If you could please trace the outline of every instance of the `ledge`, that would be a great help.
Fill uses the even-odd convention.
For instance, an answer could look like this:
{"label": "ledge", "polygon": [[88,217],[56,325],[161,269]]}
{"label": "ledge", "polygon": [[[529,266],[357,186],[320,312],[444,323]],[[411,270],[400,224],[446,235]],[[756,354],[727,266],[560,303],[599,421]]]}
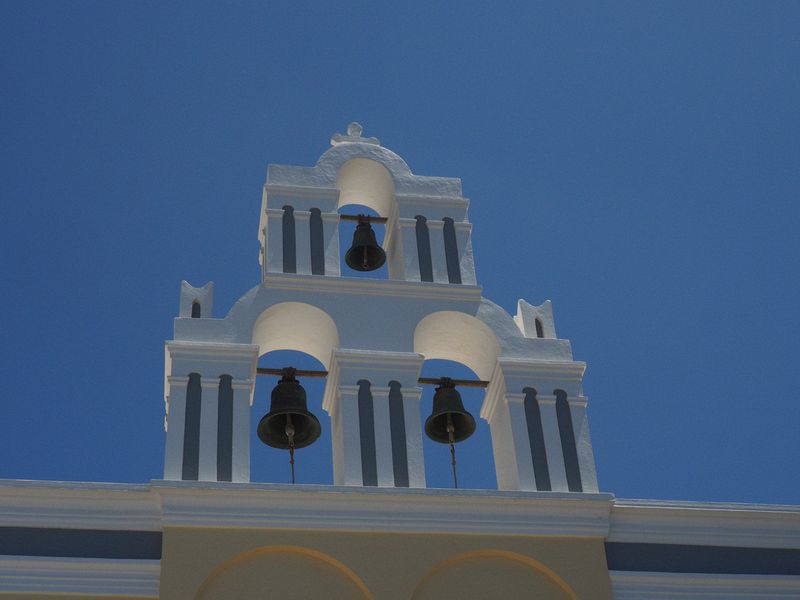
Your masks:
{"label": "ledge", "polygon": [[85,559],[2,556],[0,560],[0,592],[13,592],[29,594],[74,594],[82,596],[89,595],[117,595],[140,598],[158,598],[160,566],[160,560],[133,560]]}
{"label": "ledge", "polygon": [[615,500],[612,509],[609,542],[629,542],[773,548],[800,548],[800,506],[645,500]]}
{"label": "ledge", "polygon": [[640,600],[644,598],[662,598],[687,600],[714,599],[767,599],[772,600],[783,599],[797,599],[800,595],[800,576],[742,575],[692,574],[609,571],[615,600]]}
{"label": "ledge", "polygon": [[163,526],[218,526],[329,530],[470,534],[562,536],[577,537],[605,537],[608,532],[608,519],[612,496],[607,494],[579,494],[536,492],[500,492],[492,490],[458,490],[257,484],[202,484],[183,482],[153,481],[152,485],[162,499]]}
{"label": "ledge", "polygon": [[0,527],[37,527],[118,530],[159,531],[161,527],[159,501],[148,484],[84,483],[47,481],[0,480]]}
{"label": "ledge", "polygon": [[437,300],[458,300],[468,302],[481,302],[482,286],[472,285],[398,280],[324,276],[316,275],[276,273],[265,273],[262,285],[269,289],[286,289],[320,293],[355,294],[362,296],[384,296],[432,299]]}

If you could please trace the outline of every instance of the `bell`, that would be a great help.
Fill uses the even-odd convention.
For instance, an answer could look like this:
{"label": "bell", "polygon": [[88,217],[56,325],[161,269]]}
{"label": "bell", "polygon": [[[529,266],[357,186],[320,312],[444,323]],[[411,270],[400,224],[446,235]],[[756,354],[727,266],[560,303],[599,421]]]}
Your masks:
{"label": "bell", "polygon": [[454,384],[450,378],[441,378],[434,395],[433,402],[433,409],[431,415],[426,419],[425,428],[426,435],[435,442],[444,443],[458,443],[468,438],[474,433],[476,426],[475,419],[464,407],[461,397]]}
{"label": "bell", "polygon": [[359,215],[359,221],[354,233],[352,245],[345,255],[345,262],[351,268],[358,271],[372,271],[378,269],[385,263],[386,255],[384,251],[377,243],[375,233],[372,228],[369,220]]}
{"label": "bell", "polygon": [[260,440],[267,445],[275,448],[292,450],[308,446],[318,439],[321,433],[321,426],[314,414],[307,410],[307,400],[306,393],[295,377],[295,368],[286,368],[276,387],[272,390],[270,411],[260,420],[257,430],[257,434]]}

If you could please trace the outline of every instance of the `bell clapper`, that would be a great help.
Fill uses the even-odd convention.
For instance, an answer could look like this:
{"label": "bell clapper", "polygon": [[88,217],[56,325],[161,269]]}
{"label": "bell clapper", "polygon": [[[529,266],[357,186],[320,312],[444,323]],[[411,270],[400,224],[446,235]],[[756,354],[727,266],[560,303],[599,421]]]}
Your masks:
{"label": "bell clapper", "polygon": [[295,429],[292,423],[291,414],[286,414],[286,421],[285,432],[287,436],[290,456],[291,478],[292,485],[295,483],[295,470],[294,451],[295,445],[294,443]]}
{"label": "bell clapper", "polygon": [[458,484],[456,468],[455,447],[455,428],[453,423],[452,414],[447,414],[447,429],[451,455],[451,463],[453,475],[454,488],[458,489]]}

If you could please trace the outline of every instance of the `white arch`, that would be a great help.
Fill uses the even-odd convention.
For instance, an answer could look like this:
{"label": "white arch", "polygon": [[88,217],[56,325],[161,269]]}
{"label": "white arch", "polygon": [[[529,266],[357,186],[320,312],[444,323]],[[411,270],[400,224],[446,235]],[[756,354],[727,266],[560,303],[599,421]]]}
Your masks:
{"label": "white arch", "polygon": [[462,363],[474,371],[481,379],[488,380],[491,376],[501,349],[495,334],[484,322],[469,314],[453,311],[440,311],[428,315],[417,324],[414,333],[414,351],[423,354],[426,359],[446,359]]}
{"label": "white arch", "polygon": [[274,350],[295,350],[309,354],[321,362],[328,369],[333,349],[339,346],[339,335],[334,321],[326,312],[309,304],[297,302],[285,302],[270,306],[256,319],[252,332],[252,343],[259,345],[259,356]]}
{"label": "white arch", "polygon": [[336,184],[336,186],[340,191],[338,208],[352,204],[358,204],[366,206],[376,211],[380,216],[387,217],[392,213],[395,189],[393,180],[391,175],[384,165],[374,160],[363,158],[354,158],[344,163],[339,169]]}

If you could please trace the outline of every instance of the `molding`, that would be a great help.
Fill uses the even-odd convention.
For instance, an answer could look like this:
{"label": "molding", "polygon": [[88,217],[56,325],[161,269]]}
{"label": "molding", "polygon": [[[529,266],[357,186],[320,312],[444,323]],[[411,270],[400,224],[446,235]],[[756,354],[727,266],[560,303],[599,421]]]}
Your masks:
{"label": "molding", "polygon": [[265,183],[263,187],[267,194],[285,195],[297,198],[308,199],[317,199],[338,200],[340,192],[337,188],[282,184],[269,183]]}
{"label": "molding", "polygon": [[314,293],[352,294],[362,296],[385,296],[448,301],[481,302],[482,286],[472,285],[396,280],[377,280],[373,279],[280,273],[266,273],[262,284],[272,289],[293,290]]}
{"label": "molding", "polygon": [[416,489],[410,488],[371,488],[336,486],[257,484],[248,485],[155,481],[151,484],[162,499],[163,526],[232,527],[356,531],[512,535],[527,535],[605,537],[608,531],[608,517],[612,496],[607,494],[579,494],[536,492],[514,492]]}
{"label": "molding", "polygon": [[795,599],[800,597],[800,576],[691,574],[617,571],[609,571],[615,600],[663,599],[668,600],[679,599],[690,600],[710,599],[725,600],[737,598],[748,599]]}
{"label": "molding", "polygon": [[628,542],[775,548],[800,548],[800,506],[637,500],[615,500],[611,513],[611,524],[608,542]]}
{"label": "molding", "polygon": [[165,342],[166,349],[174,359],[177,355],[182,358],[191,357],[202,357],[205,362],[229,362],[233,359],[240,358],[244,360],[251,360],[253,356],[258,354],[260,346],[251,344],[207,342],[176,340],[170,340]]}
{"label": "molding", "polygon": [[148,484],[80,483],[8,480],[0,480],[0,527],[37,527],[120,530],[161,531],[161,514],[158,497],[152,493]]}
{"label": "molding", "polygon": [[147,598],[158,598],[160,571],[160,560],[150,560],[86,559],[37,557],[14,557],[2,556],[0,560],[0,592],[12,592],[34,594],[43,594],[120,595]]}
{"label": "molding", "polygon": [[398,205],[401,210],[407,204],[419,206],[429,206],[433,208],[450,207],[467,211],[469,204],[469,199],[462,196],[423,195],[400,193],[395,193],[395,199]]}

